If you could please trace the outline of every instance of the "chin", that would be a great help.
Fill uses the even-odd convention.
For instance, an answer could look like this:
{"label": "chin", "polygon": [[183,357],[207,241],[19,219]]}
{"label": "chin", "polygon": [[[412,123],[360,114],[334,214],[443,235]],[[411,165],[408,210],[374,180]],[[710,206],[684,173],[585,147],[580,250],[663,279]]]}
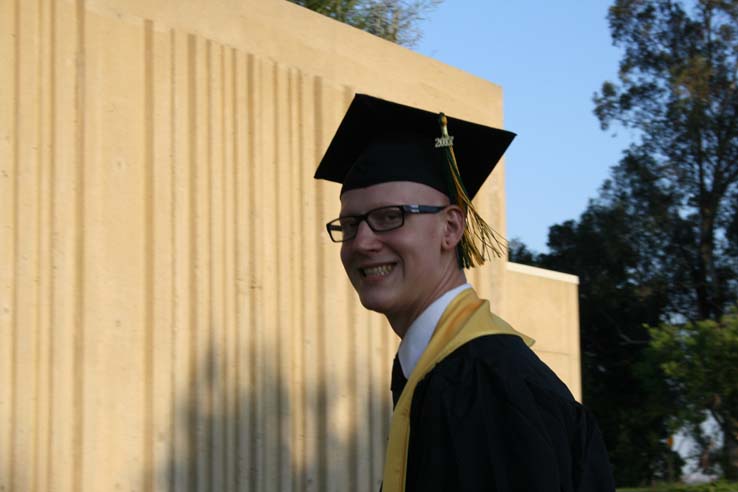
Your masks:
{"label": "chin", "polygon": [[362,306],[368,310],[374,311],[379,313],[384,314],[388,313],[391,309],[391,302],[387,299],[383,298],[383,296],[371,295],[365,295],[359,294],[359,298]]}

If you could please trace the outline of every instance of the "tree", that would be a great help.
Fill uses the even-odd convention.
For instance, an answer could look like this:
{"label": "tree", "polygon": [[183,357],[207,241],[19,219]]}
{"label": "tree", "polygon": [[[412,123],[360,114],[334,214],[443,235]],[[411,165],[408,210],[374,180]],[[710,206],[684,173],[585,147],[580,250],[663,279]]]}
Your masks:
{"label": "tree", "polygon": [[[678,0],[616,0],[608,15],[614,43],[624,49],[617,83],[605,82],[595,98],[595,111],[604,129],[614,122],[636,130],[640,141],[627,150],[624,158],[614,171],[616,185],[614,190],[631,209],[653,220],[637,220],[631,226],[640,233],[636,240],[647,278],[658,279],[666,287],[667,303],[660,321],[682,327],[671,333],[674,340],[691,335],[690,327],[719,325],[725,311],[736,299],[738,272],[738,60],[738,2],[723,0],[695,0],[690,11]],[[724,472],[733,476],[733,466],[725,456],[735,456],[738,447],[737,427],[724,425],[731,420],[724,415],[713,415],[721,425],[723,448],[711,454],[699,424],[706,413],[716,413],[706,402],[707,388],[701,396],[692,382],[675,384],[676,373],[668,373],[669,365],[642,371],[638,376],[641,381],[654,380],[667,374],[667,392],[682,403],[671,414],[671,421],[686,425],[693,438],[703,446],[703,457],[720,456]],[[641,352],[641,369],[648,368],[649,357],[656,353],[653,343],[679,350],[671,354],[673,364],[687,366],[699,356],[676,341],[666,345],[664,331],[652,330],[647,335],[651,349]],[[731,390],[725,379],[714,376],[723,388],[711,387],[711,398]],[[716,351],[724,360],[728,355]],[[683,415],[688,408],[689,418]]]}
{"label": "tree", "polygon": [[719,319],[735,293],[735,236],[730,234],[738,211],[738,57],[738,2],[729,0],[696,0],[694,10],[689,14],[678,0],[616,0],[608,15],[614,44],[625,49],[620,65],[619,83],[605,82],[599,94],[595,94],[596,113],[604,130],[613,122],[635,129],[640,137],[640,143],[629,151],[629,157],[638,161],[640,170],[654,177],[652,187],[669,199],[670,214],[676,221],[657,224],[663,236],[671,238],[674,261],[685,269],[678,274],[684,294],[691,298],[692,303],[682,303],[677,311],[691,319]]}
{"label": "tree", "polygon": [[532,265],[536,264],[537,260],[537,253],[530,250],[519,238],[513,238],[508,243],[507,247],[508,257],[508,261],[513,262]]}
{"label": "tree", "polygon": [[[536,265],[577,274],[580,279],[580,317],[584,400],[599,419],[620,486],[679,477],[680,459],[668,446],[668,437],[686,425],[697,442],[709,446],[699,426],[706,412],[716,413],[715,401],[724,402],[718,415],[724,447],[713,451],[730,477],[736,427],[725,407],[733,391],[729,378],[735,375],[716,363],[707,366],[713,386],[699,385],[707,379],[689,380],[673,368],[699,358],[676,343],[667,344],[646,326],[723,326],[722,317],[738,291],[738,43],[738,1],[694,0],[691,14],[677,0],[616,0],[608,15],[614,43],[624,49],[618,83],[606,82],[595,96],[596,113],[604,130],[615,122],[635,130],[638,142],[625,150],[622,160],[612,169],[611,176],[580,218],[550,227],[548,254],[528,255]],[[732,358],[714,342],[709,356],[726,361]],[[526,248],[518,247],[512,252],[525,261]],[[657,351],[658,343],[673,350]],[[723,339],[724,350],[733,348]]]}
{"label": "tree", "polygon": [[294,0],[289,1],[363,30],[387,40],[406,46],[413,46],[422,38],[418,25],[428,13],[440,4],[444,0]]}
{"label": "tree", "polygon": [[[674,427],[687,427],[700,445],[702,457],[698,462],[709,472],[714,464],[719,464],[725,478],[738,481],[738,310],[717,321],[708,320],[680,325],[661,325],[650,329],[651,339],[645,360],[658,367],[676,402],[674,420]],[[719,439],[706,435],[703,424],[709,414],[719,426]],[[722,440],[722,446],[716,445],[717,440]]]}
{"label": "tree", "polygon": [[662,319],[668,303],[667,284],[662,276],[653,274],[650,264],[649,245],[654,239],[643,233],[654,218],[644,212],[644,202],[638,204],[629,193],[625,193],[615,170],[613,178],[605,183],[598,198],[591,201],[578,220],[571,220],[550,227],[548,243],[550,253],[535,255],[535,265],[579,275],[583,400],[598,419],[607,444],[618,486],[642,485],[657,480],[679,478],[680,458],[668,448],[670,400],[666,387],[657,379],[644,379],[636,370],[641,354],[648,344],[648,333],[643,323],[657,324]]}

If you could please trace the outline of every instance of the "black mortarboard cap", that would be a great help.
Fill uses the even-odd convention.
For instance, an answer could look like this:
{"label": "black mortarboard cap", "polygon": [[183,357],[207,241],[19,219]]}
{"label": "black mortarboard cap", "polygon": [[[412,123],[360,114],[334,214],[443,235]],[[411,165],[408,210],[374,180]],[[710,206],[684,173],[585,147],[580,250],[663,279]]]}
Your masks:
{"label": "black mortarboard cap", "polygon": [[[445,148],[436,148],[436,139],[442,136],[439,121],[439,114],[361,94],[356,94],[315,173],[315,178],[328,180],[343,184],[341,192],[391,181],[412,181],[429,185],[450,196],[454,195],[453,184],[449,182]],[[474,197],[515,136],[510,132],[454,118],[448,116],[448,132],[453,138],[453,146],[460,177],[469,199]]]}

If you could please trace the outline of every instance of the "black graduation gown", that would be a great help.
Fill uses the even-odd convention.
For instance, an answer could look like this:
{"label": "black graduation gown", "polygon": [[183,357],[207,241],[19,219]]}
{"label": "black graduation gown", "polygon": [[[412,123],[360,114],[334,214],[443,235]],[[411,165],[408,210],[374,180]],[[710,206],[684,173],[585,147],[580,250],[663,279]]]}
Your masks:
{"label": "black graduation gown", "polygon": [[601,434],[592,416],[576,401],[563,383],[525,344],[520,337],[512,335],[488,335],[473,340],[460,347],[443,360],[417,384],[412,400],[405,492],[527,491],[532,492],[615,491],[611,468]]}

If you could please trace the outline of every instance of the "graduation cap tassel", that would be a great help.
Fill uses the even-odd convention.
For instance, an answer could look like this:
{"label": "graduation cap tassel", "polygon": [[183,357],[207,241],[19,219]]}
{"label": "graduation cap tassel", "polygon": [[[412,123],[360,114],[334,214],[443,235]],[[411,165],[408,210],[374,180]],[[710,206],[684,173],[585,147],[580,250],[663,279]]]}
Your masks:
{"label": "graduation cap tassel", "polygon": [[502,256],[506,246],[495,232],[477,212],[468,196],[462,181],[453,149],[453,137],[449,136],[447,128],[447,119],[444,113],[440,113],[439,122],[441,127],[442,137],[436,140],[436,146],[444,149],[448,166],[449,188],[452,192],[457,203],[467,214],[466,219],[467,223],[459,246],[460,262],[464,268],[468,268],[483,264],[489,258],[489,250],[497,257]]}

